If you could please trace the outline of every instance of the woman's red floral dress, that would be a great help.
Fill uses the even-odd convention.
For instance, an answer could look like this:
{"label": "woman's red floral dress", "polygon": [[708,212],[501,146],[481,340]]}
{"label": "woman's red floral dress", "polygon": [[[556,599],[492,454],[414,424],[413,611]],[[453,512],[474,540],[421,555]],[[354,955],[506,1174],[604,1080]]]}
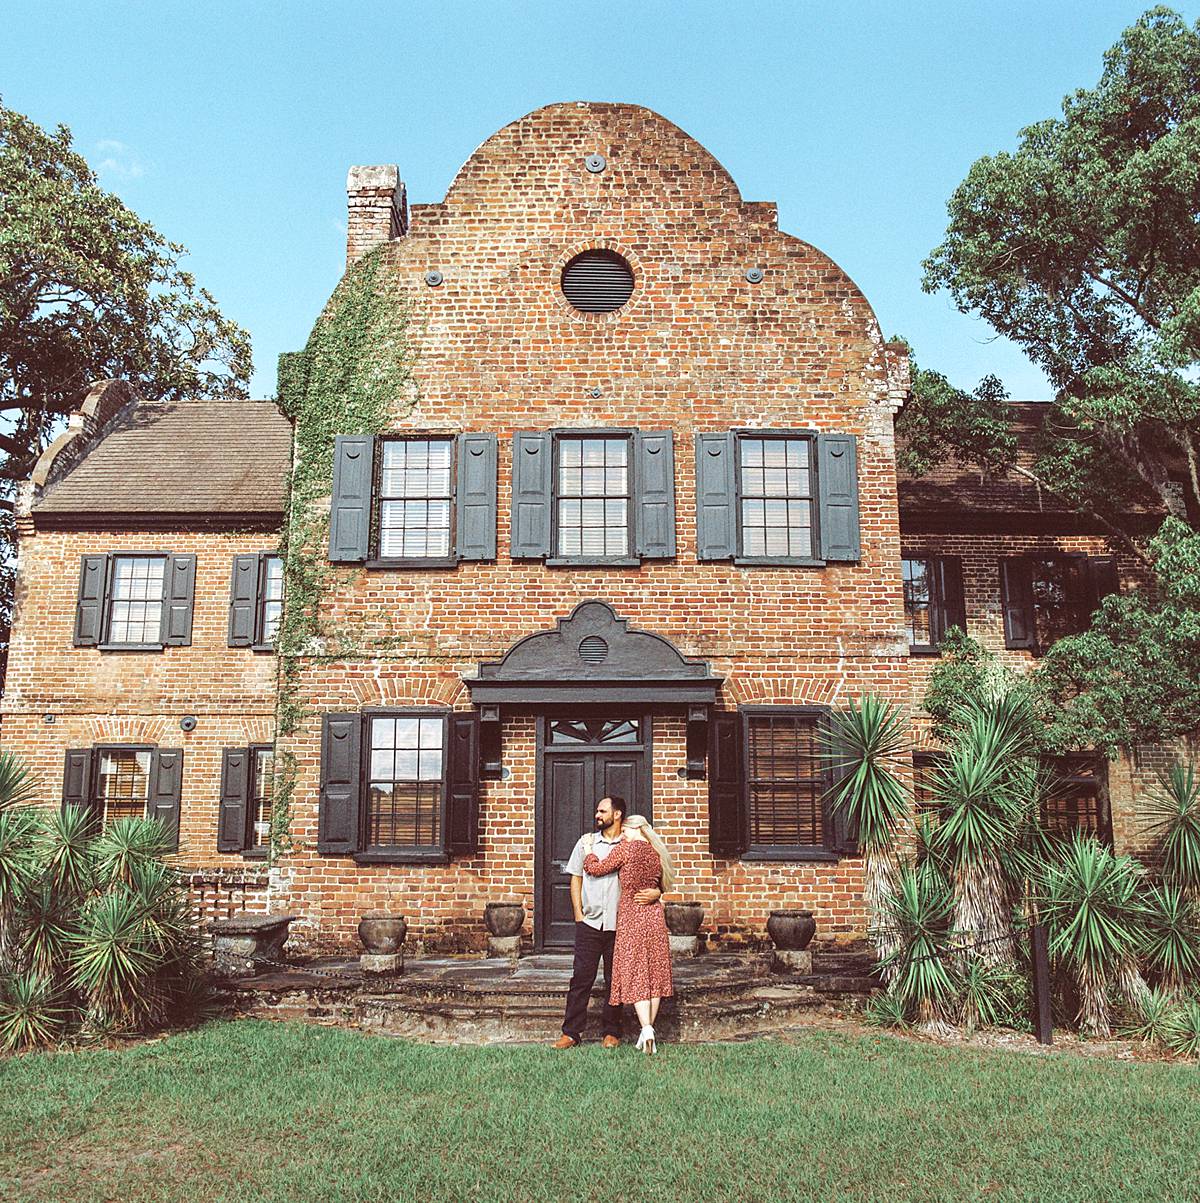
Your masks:
{"label": "woman's red floral dress", "polygon": [[661,859],[647,841],[626,839],[616,845],[603,861],[591,852],[584,860],[584,871],[591,876],[602,876],[616,871],[619,875],[620,893],[617,915],[610,1003],[618,1005],[671,996],[673,989],[668,931],[661,901],[647,906],[634,903],[634,896],[639,890],[656,886],[661,876]]}

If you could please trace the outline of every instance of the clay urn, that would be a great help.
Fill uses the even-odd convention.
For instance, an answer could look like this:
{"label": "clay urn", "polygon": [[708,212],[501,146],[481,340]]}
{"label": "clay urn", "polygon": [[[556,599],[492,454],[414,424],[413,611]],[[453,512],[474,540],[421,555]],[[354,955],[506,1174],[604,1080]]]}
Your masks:
{"label": "clay urn", "polygon": [[484,921],[488,931],[494,937],[512,937],[521,934],[525,918],[525,910],[522,904],[515,902],[492,902],[485,905]]}
{"label": "clay urn", "polygon": [[704,919],[704,909],[702,904],[697,902],[668,902],[663,904],[667,928],[671,935],[693,937],[697,935]]}
{"label": "clay urn", "polygon": [[374,955],[391,955],[400,952],[406,937],[407,927],[406,920],[400,915],[384,911],[368,911],[358,924],[358,934],[366,953]]}
{"label": "clay urn", "polygon": [[767,931],[776,948],[782,951],[798,951],[806,949],[816,933],[816,922],[812,911],[795,909],[771,910],[767,925]]}

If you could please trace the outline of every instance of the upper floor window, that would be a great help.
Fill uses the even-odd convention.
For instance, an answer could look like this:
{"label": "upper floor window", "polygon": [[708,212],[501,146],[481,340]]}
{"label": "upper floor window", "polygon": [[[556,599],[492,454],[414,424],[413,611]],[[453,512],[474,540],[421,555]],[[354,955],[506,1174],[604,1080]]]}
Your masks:
{"label": "upper floor window", "polygon": [[73,641],[76,646],[97,646],[104,650],[160,650],[165,646],[190,646],[195,575],[195,556],[137,552],[82,556]]}
{"label": "upper floor window", "polygon": [[811,458],[812,438],[741,436],[737,442],[739,476],[740,532],[742,557],[748,559],[790,560],[813,560],[814,534]]}
{"label": "upper floor window", "polygon": [[1001,588],[1006,647],[1044,653],[1056,639],[1086,630],[1091,615],[1104,596],[1119,590],[1116,562],[1112,557],[1090,557],[1074,554],[1008,556],[1000,560]]}
{"label": "upper floor window", "polygon": [[122,818],[152,817],[163,823],[173,848],[178,846],[179,815],[182,786],[183,750],[158,748],[147,745],[101,745],[66,751],[62,806],[80,807],[92,815],[97,828],[102,829]]}
{"label": "upper floor window", "polygon": [[330,560],[363,563],[384,567],[449,567],[461,561],[494,559],[496,554],[496,437],[485,433],[378,438],[366,434],[336,437],[330,531]]}
{"label": "upper floor window", "polygon": [[906,630],[911,652],[919,654],[936,654],[939,645],[951,626],[966,628],[961,559],[954,556],[913,556],[902,559],[902,575]]}
{"label": "upper floor window", "polygon": [[223,751],[217,843],[218,851],[234,852],[239,851],[250,857],[266,855],[269,847],[274,783],[274,751],[271,745],[253,744],[247,747],[227,748]]}
{"label": "upper floor window", "polygon": [[284,583],[282,557],[273,553],[262,552],[238,555],[234,559],[231,587],[228,635],[228,646],[249,646],[258,651],[267,651],[273,648],[282,616]]}
{"label": "upper floor window", "polygon": [[546,560],[549,564],[633,566],[645,559],[674,557],[675,528],[673,442],[671,433],[618,430],[523,432],[513,439],[512,558]]}

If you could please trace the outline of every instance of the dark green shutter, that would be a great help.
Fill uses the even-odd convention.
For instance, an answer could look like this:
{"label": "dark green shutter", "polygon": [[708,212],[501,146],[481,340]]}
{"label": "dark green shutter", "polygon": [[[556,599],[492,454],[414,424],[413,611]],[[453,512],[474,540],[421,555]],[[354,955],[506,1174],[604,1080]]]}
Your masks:
{"label": "dark green shutter", "polygon": [[817,486],[819,501],[820,558],[832,562],[858,561],[861,557],[856,445],[855,436],[846,434],[821,434],[817,440]]}
{"label": "dark green shutter", "polygon": [[1027,557],[1005,557],[1000,559],[1001,597],[1006,648],[1035,650],[1036,646],[1036,633],[1032,587],[1032,563]]}
{"label": "dark green shutter", "polygon": [[834,805],[835,786],[840,784],[838,777],[840,752],[830,739],[830,721],[827,714],[818,719],[820,732],[819,744],[831,749],[832,755],[825,759],[824,773],[826,788],[824,799],[824,818],[826,834],[825,844],[830,850],[846,855],[857,855],[859,851],[858,840],[858,824],[844,807]]}
{"label": "dark green shutter", "polygon": [[714,711],[711,715],[709,765],[709,849],[715,857],[738,857],[748,846],[748,810],[742,770],[742,716],[736,712]]}
{"label": "dark green shutter", "polygon": [[645,558],[673,558],[676,552],[675,524],[673,435],[671,431],[640,432],[635,435],[636,543],[640,555]]}
{"label": "dark green shutter", "polygon": [[366,561],[369,553],[374,457],[374,437],[370,435],[338,435],[335,440],[333,480],[330,525],[329,559],[333,562],[349,563]]}
{"label": "dark green shutter", "polygon": [[108,570],[108,557],[104,555],[82,557],[73,640],[74,646],[96,646],[103,640],[103,622]]}
{"label": "dark green shutter", "polygon": [[165,569],[164,592],[164,604],[162,624],[162,642],[169,646],[190,646],[192,629],[196,564],[196,555],[168,555]]}
{"label": "dark green shutter", "polygon": [[250,748],[227,748],[223,750],[220,788],[217,849],[222,852],[236,852],[248,847],[248,806],[251,757]]}
{"label": "dark green shutter", "polygon": [[228,647],[250,647],[255,641],[259,583],[260,556],[256,554],[236,555],[233,560],[228,625]]}
{"label": "dark green shutter", "polygon": [[1120,592],[1120,582],[1116,558],[1111,556],[1088,557],[1088,572],[1090,596],[1089,601],[1089,613],[1093,612],[1108,595]]}
{"label": "dark green shutter", "polygon": [[957,556],[939,556],[932,561],[933,579],[932,585],[934,607],[931,616],[931,637],[934,643],[939,643],[951,627],[956,626],[966,631],[966,620],[962,560]]}
{"label": "dark green shutter", "polygon": [[477,853],[479,808],[478,799],[479,726],[477,713],[452,713],[448,718],[447,783],[447,820],[446,849],[452,856],[472,856]]}
{"label": "dark green shutter", "polygon": [[520,432],[513,437],[511,541],[511,554],[514,559],[535,559],[548,557],[551,551],[552,479],[552,435],[548,432]]}
{"label": "dark green shutter", "polygon": [[356,713],[332,713],[323,715],[321,758],[321,777],[317,851],[328,854],[347,854],[359,850],[361,753],[361,716]]}
{"label": "dark green shutter", "polygon": [[91,779],[93,755],[91,748],[66,750],[65,756],[64,777],[62,799],[63,811],[72,806],[87,810],[92,807],[91,788]]}
{"label": "dark green shutter", "polygon": [[152,754],[147,812],[149,817],[156,819],[163,824],[170,838],[172,851],[178,851],[182,785],[183,749],[156,749]]}
{"label": "dark green shutter", "polygon": [[496,559],[497,494],[497,440],[494,434],[470,433],[457,436],[457,481],[456,485],[457,553],[459,559],[466,561],[491,561]]}
{"label": "dark green shutter", "polygon": [[735,557],[737,548],[734,438],[730,433],[716,434],[697,434],[695,442],[696,466],[697,556],[698,560],[729,560]]}

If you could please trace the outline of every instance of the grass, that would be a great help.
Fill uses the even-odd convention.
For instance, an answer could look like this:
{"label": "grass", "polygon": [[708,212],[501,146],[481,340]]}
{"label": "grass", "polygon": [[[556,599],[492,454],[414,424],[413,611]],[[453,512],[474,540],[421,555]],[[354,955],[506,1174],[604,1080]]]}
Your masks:
{"label": "grass", "polygon": [[1088,1058],[946,1048],[884,1035],[860,1037],[817,1031],[788,1040],[702,1046],[668,1046],[651,1062],[627,1049],[608,1054],[593,1044],[564,1054],[540,1047],[438,1048],[310,1025],[231,1021],[122,1050],[32,1055],[0,1061],[0,1198],[17,1201],[270,1200],[718,1200],[1142,1200],[1200,1198],[1200,1078],[1194,1065],[1125,1064]]}

